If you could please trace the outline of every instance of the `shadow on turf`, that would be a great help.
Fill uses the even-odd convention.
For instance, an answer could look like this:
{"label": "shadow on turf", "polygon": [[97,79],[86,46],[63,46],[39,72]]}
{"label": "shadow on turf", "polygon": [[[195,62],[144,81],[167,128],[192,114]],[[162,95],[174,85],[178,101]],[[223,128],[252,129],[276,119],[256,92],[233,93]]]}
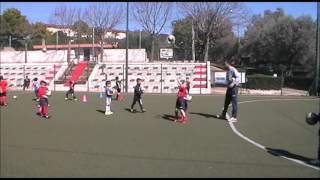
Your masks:
{"label": "shadow on turf", "polygon": [[98,112],[105,114],[105,110],[95,110]]}
{"label": "shadow on turf", "polygon": [[310,158],[295,154],[289,152],[285,150],[279,149],[275,149],[266,147],[268,153],[269,153],[275,156],[283,156],[285,157],[294,159],[302,161],[308,164],[310,164],[310,161],[315,159]]}
{"label": "shadow on turf", "polygon": [[214,115],[203,113],[190,112],[190,114],[194,114],[202,116],[208,118],[213,118],[226,121],[226,119],[220,118],[219,118],[215,115]]}
{"label": "shadow on turf", "polygon": [[174,121],[176,117],[173,115],[163,114],[161,117],[166,120],[170,121]]}

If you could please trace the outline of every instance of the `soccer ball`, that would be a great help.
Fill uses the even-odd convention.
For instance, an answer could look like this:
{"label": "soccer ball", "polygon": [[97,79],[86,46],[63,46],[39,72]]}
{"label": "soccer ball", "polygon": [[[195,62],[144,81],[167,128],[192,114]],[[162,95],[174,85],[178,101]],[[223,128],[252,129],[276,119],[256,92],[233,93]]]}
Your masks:
{"label": "soccer ball", "polygon": [[170,43],[174,43],[175,41],[175,36],[173,35],[169,35],[167,38],[168,42]]}
{"label": "soccer ball", "polygon": [[306,116],[306,120],[307,124],[311,125],[315,125],[317,122],[317,115],[314,113],[313,112],[309,112]]}
{"label": "soccer ball", "polygon": [[192,97],[193,96],[188,95],[184,98],[186,99],[184,100],[191,101]]}
{"label": "soccer ball", "polygon": [[49,89],[46,94],[47,96],[51,96],[51,91]]}
{"label": "soccer ball", "polygon": [[17,95],[16,97],[14,94],[13,99],[17,99]]}

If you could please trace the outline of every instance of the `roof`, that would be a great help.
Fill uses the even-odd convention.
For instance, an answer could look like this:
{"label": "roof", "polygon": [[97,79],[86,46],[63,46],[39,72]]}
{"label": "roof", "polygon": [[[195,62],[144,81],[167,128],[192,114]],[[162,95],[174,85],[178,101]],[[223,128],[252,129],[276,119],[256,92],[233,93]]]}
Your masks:
{"label": "roof", "polygon": [[[69,47],[69,45],[68,44],[65,44],[61,45],[46,45],[45,44],[45,48],[50,49],[57,49],[55,48],[62,49],[68,49]],[[70,48],[92,48],[93,46],[92,44],[72,44],[71,43]],[[104,44],[103,48],[118,48],[118,46],[116,45],[108,44]],[[43,45],[35,45],[34,44],[33,49],[43,49],[44,47]],[[99,44],[94,44],[95,49],[96,48],[101,48],[101,45]]]}

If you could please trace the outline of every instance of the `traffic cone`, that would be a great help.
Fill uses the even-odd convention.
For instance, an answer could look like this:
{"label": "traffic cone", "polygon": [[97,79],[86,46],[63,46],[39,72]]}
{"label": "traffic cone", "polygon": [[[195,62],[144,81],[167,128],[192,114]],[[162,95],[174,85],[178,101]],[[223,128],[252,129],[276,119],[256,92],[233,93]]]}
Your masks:
{"label": "traffic cone", "polygon": [[103,99],[101,98],[103,98],[103,93],[101,91],[100,94],[99,98]]}
{"label": "traffic cone", "polygon": [[82,102],[87,102],[87,99],[85,93],[82,97]]}

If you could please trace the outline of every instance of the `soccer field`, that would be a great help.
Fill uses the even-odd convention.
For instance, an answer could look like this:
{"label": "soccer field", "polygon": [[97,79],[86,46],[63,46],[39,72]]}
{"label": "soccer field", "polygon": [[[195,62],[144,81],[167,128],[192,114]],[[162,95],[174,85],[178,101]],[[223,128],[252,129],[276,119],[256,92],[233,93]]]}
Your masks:
{"label": "soccer field", "polygon": [[[64,101],[64,92],[54,92],[49,101],[49,114],[53,117],[46,119],[36,116],[36,102],[32,100],[34,94],[30,92],[11,92],[7,95],[10,99],[8,107],[1,107],[1,177],[311,177],[316,178],[320,176],[319,167],[309,166],[304,161],[316,158],[318,143],[318,125],[312,126],[305,123],[305,114],[310,111],[317,112],[319,108],[319,99],[309,97],[239,96],[239,122],[231,124],[224,120],[217,119],[212,116],[220,113],[224,102],[224,96],[194,95],[188,111],[190,121],[186,124],[174,123],[167,118],[174,114],[174,110],[176,98],[175,94],[144,95],[144,105],[148,112],[143,113],[130,113],[128,109],[133,99],[132,94],[125,95],[124,101],[112,101],[113,116],[104,116],[104,100],[97,97],[97,93],[86,93],[88,102],[82,102],[80,97],[85,93],[77,93],[79,101]],[[17,100],[12,99],[13,94],[18,96]],[[139,107],[137,103],[136,108],[139,112]]]}

